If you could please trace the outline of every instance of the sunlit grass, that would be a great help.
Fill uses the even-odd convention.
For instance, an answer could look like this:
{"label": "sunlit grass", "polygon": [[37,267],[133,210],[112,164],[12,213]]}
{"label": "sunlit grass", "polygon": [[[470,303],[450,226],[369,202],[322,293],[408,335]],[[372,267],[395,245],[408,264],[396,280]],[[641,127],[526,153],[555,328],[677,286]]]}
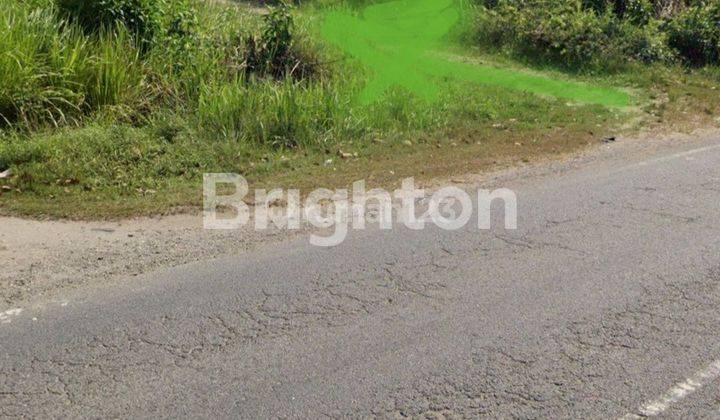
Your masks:
{"label": "sunlit grass", "polygon": [[[333,186],[362,177],[382,183],[401,175],[436,176],[486,168],[498,162],[571,151],[635,121],[671,120],[685,112],[698,112],[711,120],[719,101],[711,88],[720,78],[716,70],[708,69],[696,74],[659,66],[615,75],[567,75],[557,71],[533,70],[504,56],[483,55],[485,78],[495,78],[499,83],[478,83],[470,77],[434,77],[441,88],[432,102],[402,86],[390,86],[370,103],[358,99],[374,72],[354,57],[347,56],[319,36],[322,13],[315,9],[295,10],[295,47],[320,70],[311,77],[277,79],[245,75],[241,65],[246,38],[263,30],[263,17],[235,5],[212,2],[196,2],[198,25],[190,43],[162,43],[147,51],[138,50],[128,32],[117,28],[90,35],[59,20],[47,1],[0,0],[0,71],[0,170],[12,168],[13,178],[0,180],[0,213],[96,218],[165,212],[178,207],[198,205],[203,172],[237,172],[259,185]],[[600,103],[571,101],[564,83],[589,89],[595,85],[630,93],[638,105],[628,110]],[[543,92],[517,87],[516,73],[532,84],[535,76],[553,85],[539,87]],[[463,50],[463,66],[479,58]]]}

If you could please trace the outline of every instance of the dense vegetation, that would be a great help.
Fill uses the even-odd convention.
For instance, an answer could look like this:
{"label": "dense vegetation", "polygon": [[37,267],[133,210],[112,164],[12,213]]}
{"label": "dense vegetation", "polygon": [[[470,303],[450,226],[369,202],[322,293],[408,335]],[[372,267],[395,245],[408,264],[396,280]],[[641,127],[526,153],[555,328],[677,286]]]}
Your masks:
{"label": "dense vegetation", "polygon": [[34,1],[0,0],[0,169],[14,167],[13,187],[25,192],[40,191],[61,182],[68,189],[120,187],[120,193],[133,193],[137,188],[152,186],[156,189],[163,178],[185,177],[194,179],[205,170],[222,169],[224,161],[259,159],[265,152],[340,137],[339,131],[352,128],[344,98],[337,94],[336,81],[322,69],[312,43],[284,8],[276,9],[264,16],[230,5],[179,0],[40,0]]}
{"label": "dense vegetation", "polygon": [[[587,134],[620,119],[616,111],[597,106],[580,106],[515,90],[462,83],[448,84],[436,103],[427,103],[401,89],[391,89],[377,102],[362,106],[353,101],[367,77],[366,70],[319,41],[313,25],[318,16],[310,6],[298,12],[281,6],[264,13],[219,0],[0,0],[0,173],[10,168],[13,176],[0,179],[0,212],[97,216],[89,202],[99,203],[102,210],[131,215],[148,194],[159,204],[148,212],[199,201],[198,186],[202,172],[238,172],[256,180],[299,171],[298,179],[325,172],[333,176],[338,161],[366,156],[363,172],[375,160],[426,144],[432,152],[446,144],[493,144],[496,149],[481,152],[523,155],[514,145],[530,143],[540,151],[587,143],[581,135],[575,142],[539,142],[557,129]],[[621,70],[634,63],[658,62],[664,66],[716,64],[718,60],[718,3],[662,1],[607,2],[603,0],[477,0],[482,4],[468,11],[466,32],[472,44],[504,49],[515,55],[574,69]],[[646,77],[633,72],[633,78],[596,78],[600,84],[651,86],[665,76]],[[458,162],[473,156],[454,153]],[[514,124],[513,135],[500,130]],[[498,64],[519,67],[498,57]],[[78,202],[88,210],[72,209]],[[341,1],[327,0],[316,3],[335,4]]]}
{"label": "dense vegetation", "polygon": [[205,99],[209,94],[235,85],[239,79],[270,74],[281,79],[285,72],[292,72],[298,77],[313,76],[315,59],[304,48],[307,43],[293,39],[291,34],[292,20],[283,8],[268,15],[263,27],[259,17],[227,7],[192,7],[184,0],[60,0],[56,2],[1,0],[0,13],[0,72],[0,121],[17,128],[32,130],[46,126],[79,125],[99,111],[109,117],[135,122],[149,118],[158,109],[193,109],[203,113],[202,105],[214,106]]}
{"label": "dense vegetation", "polygon": [[515,54],[538,61],[560,65],[567,68],[605,71],[623,69],[631,62],[658,62],[669,63],[680,62],[695,66],[717,64],[720,59],[720,2],[715,0],[480,0],[484,12],[479,14],[475,27],[474,40],[492,48],[505,47]]}

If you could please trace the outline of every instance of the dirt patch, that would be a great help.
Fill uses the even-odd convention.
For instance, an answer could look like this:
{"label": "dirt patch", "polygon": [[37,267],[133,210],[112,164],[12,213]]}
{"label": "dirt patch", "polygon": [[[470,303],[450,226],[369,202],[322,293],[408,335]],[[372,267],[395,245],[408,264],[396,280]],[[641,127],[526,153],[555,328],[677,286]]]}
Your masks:
{"label": "dirt patch", "polygon": [[0,302],[10,304],[45,295],[56,290],[88,284],[113,281],[122,276],[133,276],[165,267],[241,253],[265,243],[280,241],[295,236],[292,232],[273,230],[258,232],[248,228],[230,231],[212,231],[202,229],[202,216],[198,214],[169,216],[161,218],[146,218],[112,222],[33,221],[14,218],[0,218],[0,260],[2,267],[0,274]]}

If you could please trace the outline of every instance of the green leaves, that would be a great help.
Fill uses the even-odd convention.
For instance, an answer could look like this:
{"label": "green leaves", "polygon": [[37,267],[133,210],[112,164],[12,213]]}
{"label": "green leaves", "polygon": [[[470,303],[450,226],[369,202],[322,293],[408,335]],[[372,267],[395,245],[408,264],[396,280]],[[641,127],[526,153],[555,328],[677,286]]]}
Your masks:
{"label": "green leaves", "polygon": [[698,66],[720,63],[720,3],[714,2],[710,5],[692,7],[684,11],[668,24],[669,44],[678,51],[681,56],[692,65]]}
{"label": "green leaves", "polygon": [[161,17],[162,9],[160,0],[57,0],[57,4],[60,11],[66,18],[81,25],[89,33],[96,33],[105,28],[113,28],[119,25],[124,25],[136,38],[137,43],[147,50],[161,29]]}

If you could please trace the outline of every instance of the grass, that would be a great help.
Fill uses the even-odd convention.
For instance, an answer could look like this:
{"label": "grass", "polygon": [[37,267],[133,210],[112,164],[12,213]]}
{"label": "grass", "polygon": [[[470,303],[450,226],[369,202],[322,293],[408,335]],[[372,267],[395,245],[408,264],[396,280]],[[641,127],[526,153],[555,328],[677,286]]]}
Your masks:
{"label": "grass", "polygon": [[[379,186],[390,186],[405,175],[424,179],[483,170],[499,165],[531,161],[539,156],[558,155],[598,142],[606,135],[659,123],[682,128],[713,122],[720,111],[720,100],[712,88],[720,86],[720,73],[712,68],[689,72],[679,67],[643,66],[612,75],[571,75],[555,70],[533,70],[505,56],[460,48],[461,60],[452,59],[453,73],[468,67],[467,76],[447,79],[432,102],[402,86],[390,87],[369,103],[356,100],[374,72],[322,42],[317,10],[297,10],[293,32],[293,57],[300,57],[316,71],[302,77],[288,76],[281,79],[243,72],[243,56],[250,36],[259,40],[266,27],[261,17],[241,7],[213,2],[196,3],[197,21],[190,40],[169,39],[160,47],[140,52],[127,32],[112,30],[89,36],[70,25],[59,25],[51,10],[35,11],[17,0],[0,0],[8,8],[0,9],[0,46],[11,53],[0,56],[0,111],[7,121],[0,131],[0,170],[11,168],[13,177],[0,180],[0,214],[81,219],[113,218],[197,209],[201,203],[201,179],[204,172],[236,172],[244,175],[254,187],[343,187],[360,178]],[[455,51],[447,47],[442,60]],[[589,95],[600,100],[576,100]]]}
{"label": "grass", "polygon": [[449,60],[437,53],[448,49],[448,35],[460,19],[461,12],[472,13],[471,10],[461,9],[459,4],[451,0],[396,0],[372,5],[359,10],[333,10],[323,15],[322,35],[374,71],[374,78],[364,87],[361,97],[365,103],[373,102],[390,86],[402,86],[421,97],[435,101],[439,92],[447,88],[443,82],[460,80],[528,92],[581,103],[598,104],[610,107],[625,107],[630,105],[631,97],[625,92],[613,88],[554,79],[543,75],[533,75],[522,71],[465,63]]}

